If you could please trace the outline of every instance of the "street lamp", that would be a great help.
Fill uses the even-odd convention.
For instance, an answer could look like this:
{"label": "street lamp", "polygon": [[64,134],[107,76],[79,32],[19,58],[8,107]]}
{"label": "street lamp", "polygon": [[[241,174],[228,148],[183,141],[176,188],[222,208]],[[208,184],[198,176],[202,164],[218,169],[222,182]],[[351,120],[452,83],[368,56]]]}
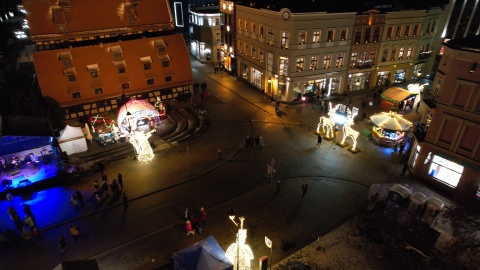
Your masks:
{"label": "street lamp", "polygon": [[269,77],[267,81],[268,83],[268,94],[271,95],[271,83],[272,81],[270,77]]}
{"label": "street lamp", "polygon": [[230,245],[227,250],[226,254],[229,259],[236,264],[234,269],[237,270],[250,269],[250,262],[253,258],[253,253],[250,247],[245,244],[247,230],[243,228],[243,223],[245,219],[244,217],[239,217],[240,223],[239,225],[235,220],[235,213],[232,208],[229,212],[229,219],[238,227],[239,227],[238,231],[236,235],[236,243]]}

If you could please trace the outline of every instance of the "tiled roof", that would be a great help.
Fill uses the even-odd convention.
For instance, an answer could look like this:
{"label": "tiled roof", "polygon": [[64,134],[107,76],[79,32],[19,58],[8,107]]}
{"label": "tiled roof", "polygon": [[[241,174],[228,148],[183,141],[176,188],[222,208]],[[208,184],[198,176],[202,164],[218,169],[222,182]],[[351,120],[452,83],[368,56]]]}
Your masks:
{"label": "tiled roof", "polygon": [[[173,21],[167,0],[141,0],[135,8],[130,2],[123,0],[69,0],[70,6],[66,6],[62,7],[51,0],[23,0],[23,4],[27,12],[26,17],[29,23],[30,30],[30,35],[33,37],[37,35],[60,35],[57,24],[66,24],[65,32],[72,32],[99,31],[106,29],[124,28],[128,29],[140,25],[168,24]],[[136,18],[135,26],[130,25],[129,18]]]}
{"label": "tiled roof", "polygon": [[[182,35],[172,35],[159,37],[139,39],[92,46],[57,50],[40,51],[33,53],[33,57],[39,85],[43,95],[52,97],[63,105],[73,105],[88,101],[101,100],[122,94],[121,84],[129,83],[129,89],[125,91],[125,95],[170,87],[192,84],[192,74],[188,51]],[[59,60],[59,55],[69,55],[65,52],[70,52],[72,62],[66,62]],[[103,94],[95,94],[93,88],[103,87]],[[80,91],[81,99],[73,99],[72,93]],[[151,85],[147,84],[146,79],[154,79],[155,83]],[[74,76],[76,81],[69,82],[67,75]],[[166,68],[161,64],[165,60],[169,60],[169,64]],[[119,74],[119,68],[126,68],[126,73]],[[172,76],[170,83],[165,81],[165,76]],[[92,77],[92,72],[98,71],[98,77]],[[165,44],[165,48],[159,48],[155,44]],[[144,69],[145,64],[150,64],[150,69]],[[114,56],[114,51],[122,54]]]}

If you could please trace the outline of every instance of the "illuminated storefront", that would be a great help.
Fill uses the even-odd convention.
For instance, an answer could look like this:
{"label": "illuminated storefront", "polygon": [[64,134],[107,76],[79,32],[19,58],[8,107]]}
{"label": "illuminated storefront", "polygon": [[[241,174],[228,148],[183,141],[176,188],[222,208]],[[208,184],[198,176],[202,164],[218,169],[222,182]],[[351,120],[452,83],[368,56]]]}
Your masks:
{"label": "illuminated storefront", "polygon": [[399,69],[395,71],[394,76],[393,83],[396,84],[400,84],[405,82],[406,80],[406,73],[405,69]]}
{"label": "illuminated storefront", "polygon": [[385,71],[381,72],[378,72],[377,86],[388,86],[390,83],[390,71]]}
{"label": "illuminated storefront", "polygon": [[[308,83],[305,88],[305,93],[312,93],[316,94],[316,92],[320,90],[320,94],[324,89],[327,97],[328,96],[332,94],[338,94],[339,92],[341,78],[339,75],[338,77],[315,79],[309,80]],[[294,88],[295,90],[295,85]]]}
{"label": "illuminated storefront", "polygon": [[372,72],[365,72],[361,73],[349,74],[348,81],[348,86],[350,91],[357,91],[364,90],[369,88],[369,84],[371,73]]}

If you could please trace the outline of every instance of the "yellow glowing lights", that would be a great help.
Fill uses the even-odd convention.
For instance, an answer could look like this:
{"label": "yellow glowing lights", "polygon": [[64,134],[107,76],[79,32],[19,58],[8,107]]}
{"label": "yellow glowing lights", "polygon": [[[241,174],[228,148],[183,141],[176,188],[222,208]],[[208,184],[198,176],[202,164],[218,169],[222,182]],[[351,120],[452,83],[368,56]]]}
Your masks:
{"label": "yellow glowing lights", "polygon": [[[240,219],[240,227],[238,231],[236,243],[232,243],[228,248],[226,252],[227,258],[231,261],[234,266],[234,270],[251,270],[251,262],[254,258],[253,252],[249,246],[245,244],[247,235],[247,230],[243,228],[243,223],[244,219],[242,216]],[[238,263],[237,261],[238,258]]]}
{"label": "yellow glowing lights", "polygon": [[355,151],[356,149],[357,139],[359,135],[359,132],[355,130],[354,131],[351,127],[354,123],[354,119],[355,115],[352,115],[351,111],[347,107],[347,119],[343,127],[343,134],[344,132],[343,138],[341,142],[341,144],[344,144],[347,137],[349,137],[352,139],[353,143],[352,149],[350,150]]}
{"label": "yellow glowing lights", "polygon": [[154,159],[154,154],[148,139],[155,130],[153,130],[145,134],[144,132],[140,132],[136,131],[129,139],[129,141],[134,147],[137,154],[137,159],[142,162],[148,162]]}

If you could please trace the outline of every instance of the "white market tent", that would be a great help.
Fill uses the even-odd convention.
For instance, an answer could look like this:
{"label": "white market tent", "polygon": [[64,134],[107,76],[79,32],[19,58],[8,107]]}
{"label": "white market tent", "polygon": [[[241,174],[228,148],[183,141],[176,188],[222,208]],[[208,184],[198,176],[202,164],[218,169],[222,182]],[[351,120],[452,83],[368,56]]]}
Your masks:
{"label": "white market tent", "polygon": [[62,151],[66,152],[68,156],[69,155],[86,151],[88,150],[87,143],[82,130],[80,127],[74,127],[67,125],[61,132],[60,130],[60,135],[57,140]]}

